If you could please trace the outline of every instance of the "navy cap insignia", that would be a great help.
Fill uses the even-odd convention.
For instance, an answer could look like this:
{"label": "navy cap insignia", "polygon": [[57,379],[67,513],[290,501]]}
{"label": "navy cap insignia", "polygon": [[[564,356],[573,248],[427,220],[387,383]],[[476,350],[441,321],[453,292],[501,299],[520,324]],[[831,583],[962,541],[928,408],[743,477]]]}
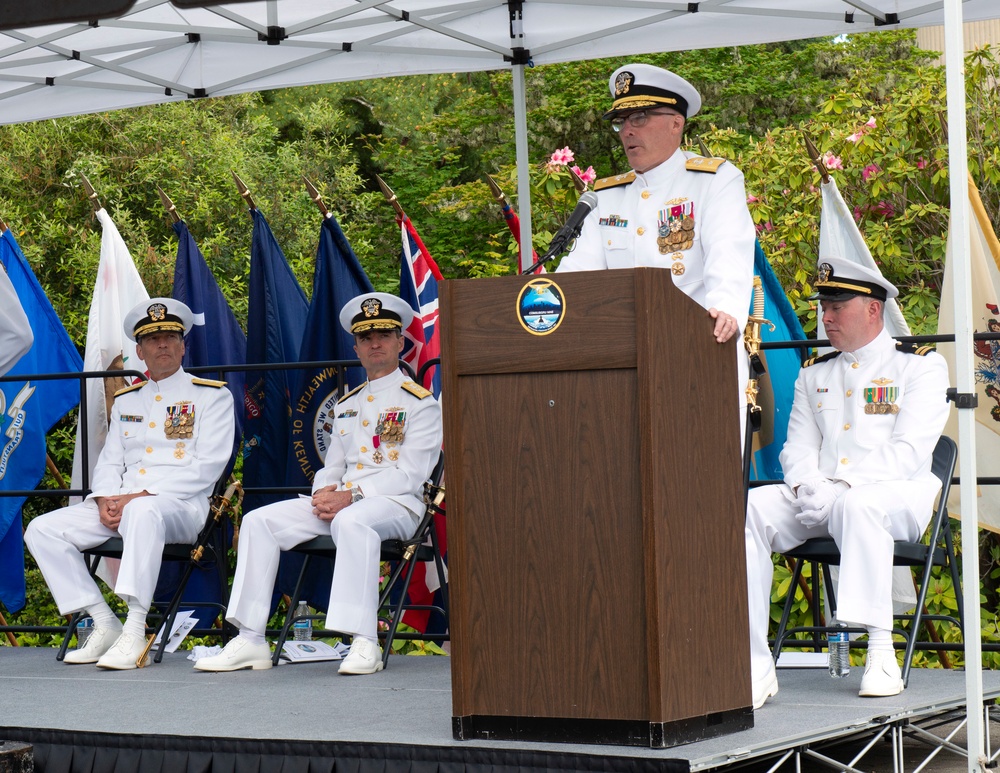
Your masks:
{"label": "navy cap insignia", "polygon": [[615,96],[617,97],[629,93],[631,87],[634,82],[635,77],[633,73],[624,70],[623,72],[619,73],[615,81]]}
{"label": "navy cap insignia", "polygon": [[165,305],[161,303],[155,303],[148,307],[147,312],[149,319],[155,322],[163,321],[165,318],[167,309]]}
{"label": "navy cap insignia", "polygon": [[361,307],[366,317],[374,317],[379,315],[382,306],[381,301],[376,298],[369,298],[362,302]]}

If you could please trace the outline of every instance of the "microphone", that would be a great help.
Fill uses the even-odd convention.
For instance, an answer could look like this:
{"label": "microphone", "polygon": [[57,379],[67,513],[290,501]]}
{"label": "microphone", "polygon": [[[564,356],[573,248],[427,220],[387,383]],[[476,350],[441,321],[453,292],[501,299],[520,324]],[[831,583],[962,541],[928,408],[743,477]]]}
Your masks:
{"label": "microphone", "polygon": [[569,217],[552,239],[548,250],[538,261],[526,270],[522,271],[522,275],[531,273],[551,259],[566,251],[567,247],[572,240],[578,237],[585,219],[598,204],[598,198],[595,192],[586,190],[580,197],[575,208]]}

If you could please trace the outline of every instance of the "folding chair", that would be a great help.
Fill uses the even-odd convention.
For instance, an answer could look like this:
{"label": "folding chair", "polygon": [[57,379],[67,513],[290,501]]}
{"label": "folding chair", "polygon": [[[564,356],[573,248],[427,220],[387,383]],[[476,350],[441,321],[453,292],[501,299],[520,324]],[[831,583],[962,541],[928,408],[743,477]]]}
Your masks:
{"label": "folding chair", "polygon": [[[386,668],[393,641],[404,612],[411,610],[430,610],[442,614],[447,622],[448,600],[444,566],[434,526],[434,514],[443,514],[444,487],[441,483],[443,477],[444,457],[442,452],[434,469],[424,486],[425,512],[412,537],[407,540],[394,539],[384,540],[381,544],[380,561],[394,562],[394,567],[380,595],[378,609],[388,611],[387,618],[381,614],[379,619],[387,621],[388,629],[378,634],[383,643],[382,666]],[[272,658],[273,665],[278,665],[284,644],[294,623],[295,614],[310,562],[315,557],[336,560],[336,547],[330,535],[320,535],[296,546],[292,550],[305,556],[295,588],[290,599],[285,621],[276,642]],[[442,607],[407,603],[407,595],[415,562],[433,561],[441,581]],[[390,600],[390,596],[398,587],[399,595],[394,605]],[[310,619],[321,619],[326,615],[310,614]]]}
{"label": "folding chair", "polygon": [[[894,620],[911,622],[909,631],[894,627],[894,632],[906,638],[902,672],[904,687],[907,683],[921,623],[934,620],[956,623],[964,633],[964,621],[959,574],[954,552],[952,531],[947,511],[947,502],[957,457],[957,446],[951,438],[942,435],[934,450],[932,460],[932,471],[941,481],[942,486],[937,505],[929,525],[929,544],[896,540],[894,544],[893,565],[922,568],[917,581],[918,591],[916,605],[913,614],[895,615]],[[822,645],[819,635],[833,630],[830,626],[818,625],[787,628],[796,590],[800,583],[804,562],[812,563],[812,608],[814,621],[821,620],[818,576],[822,574],[831,613],[836,614],[836,599],[827,566],[840,564],[840,553],[832,537],[823,537],[809,540],[783,555],[794,560],[795,565],[775,639],[773,654],[776,661],[783,646],[808,644],[819,651]],[[956,593],[958,620],[951,616],[926,614],[924,609],[932,567],[948,567]],[[788,637],[801,632],[813,634],[812,639],[790,641]],[[847,628],[851,632],[865,633],[864,628]],[[921,649],[934,649],[931,643]]]}
{"label": "folding chair", "polygon": [[[153,661],[160,664],[173,625],[182,603],[186,607],[207,607],[217,609],[222,618],[224,643],[229,637],[224,618],[229,596],[227,546],[223,524],[229,511],[238,508],[242,500],[243,492],[240,482],[234,479],[230,483],[225,476],[216,483],[205,523],[194,543],[170,543],[163,546],[162,561],[182,561],[186,563],[178,585],[147,642],[147,647],[136,663],[140,669],[148,664],[148,655],[158,634],[164,632]],[[220,602],[203,602],[181,601],[194,568],[214,561],[226,568],[220,574]],[[113,537],[94,547],[83,551],[91,576],[95,577],[101,558],[122,558],[124,543],[122,537]],[[87,615],[83,612],[77,612],[70,619],[62,644],[57,654],[57,660],[63,660],[71,637],[79,620]]]}

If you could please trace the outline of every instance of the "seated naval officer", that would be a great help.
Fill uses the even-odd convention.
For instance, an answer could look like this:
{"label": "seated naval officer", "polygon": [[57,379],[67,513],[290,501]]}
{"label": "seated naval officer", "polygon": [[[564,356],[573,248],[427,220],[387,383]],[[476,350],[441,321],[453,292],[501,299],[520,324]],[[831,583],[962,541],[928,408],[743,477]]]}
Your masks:
{"label": "seated naval officer", "polygon": [[[647,64],[629,64],[614,70],[608,82],[613,105],[604,116],[618,135],[633,171],[595,181],[598,204],[585,220],[575,246],[561,261],[558,272],[656,266],[670,270],[674,285],[706,310],[713,323],[707,329],[719,344],[741,336],[746,325],[752,296],[755,231],[747,203],[743,174],[728,160],[702,157],[680,149],[686,122],[701,109],[701,97],[693,85],[673,72]],[[748,361],[741,344],[738,353],[738,405],[741,422],[745,420]]]}
{"label": "seated naval officer", "polygon": [[904,687],[892,643],[892,565],[894,540],[918,541],[929,523],[940,482],[931,471],[932,453],[948,418],[948,373],[945,360],[935,352],[894,341],[884,327],[884,301],[897,296],[897,289],[875,271],[839,258],[821,258],[816,298],[821,301],[823,322],[834,352],[807,362],[797,377],[786,442],[780,456],[784,483],[750,490],[746,527],[753,703],[757,709],[779,689],[767,638],[772,577],[772,552],[785,552],[813,537],[831,536],[842,552],[837,595],[837,620],[868,628],[868,653],[859,695],[869,697],[897,695]]}
{"label": "seated naval officer", "polygon": [[247,668],[266,669],[273,665],[265,633],[280,553],[316,536],[330,534],[337,547],[326,628],[353,636],[351,650],[338,669],[341,674],[372,674],[383,668],[377,633],[380,543],[386,539],[411,537],[423,513],[422,489],[438,458],[442,441],[441,408],[431,393],[404,376],[398,364],[403,345],[402,333],[414,316],[409,306],[397,297],[383,293],[365,293],[349,301],[340,312],[340,325],[355,337],[355,350],[369,380],[339,400],[332,437],[323,468],[315,475],[311,496],[271,504],[249,513],[242,521],[238,561],[227,618],[240,632],[218,655],[199,659],[194,668],[204,671],[230,671]]}
{"label": "seated naval officer", "polygon": [[[232,397],[224,382],[193,377],[180,367],[185,349],[183,337],[194,319],[188,306],[171,298],[154,298],[141,302],[125,316],[124,329],[148,370],[149,380],[121,390],[115,396],[107,439],[95,466],[90,494],[84,502],[34,518],[24,537],[63,615],[86,609],[94,621],[94,629],[84,647],[66,654],[64,663],[96,663],[101,669],[133,669],[145,645],[145,621],[159,573],[164,543],[194,541],[207,517],[210,496],[231,455],[234,420]],[[128,613],[124,628],[106,602],[87,568],[81,551],[119,535],[125,544],[114,590],[127,604]]]}

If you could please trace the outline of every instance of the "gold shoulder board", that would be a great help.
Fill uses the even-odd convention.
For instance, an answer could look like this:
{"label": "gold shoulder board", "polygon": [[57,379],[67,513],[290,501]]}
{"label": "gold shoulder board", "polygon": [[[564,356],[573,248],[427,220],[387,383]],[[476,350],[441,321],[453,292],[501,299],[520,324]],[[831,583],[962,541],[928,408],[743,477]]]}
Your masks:
{"label": "gold shoulder board", "polygon": [[115,397],[119,396],[138,389],[145,385],[148,382],[143,381],[138,383],[121,389],[115,392]]}
{"label": "gold shoulder board", "polygon": [[194,377],[192,379],[192,383],[196,385],[206,386],[216,388],[221,388],[226,386],[227,381],[213,380]]}
{"label": "gold shoulder board", "polygon": [[927,345],[916,348],[915,354],[923,356],[935,350],[933,346]]}
{"label": "gold shoulder board", "polygon": [[404,381],[401,385],[402,389],[412,394],[421,400],[431,395],[433,393],[412,381]]}
{"label": "gold shoulder board", "polygon": [[691,171],[710,173],[715,174],[727,159],[715,157],[709,158],[697,156],[688,159],[686,163],[686,170]]}
{"label": "gold shoulder board", "polygon": [[361,390],[367,383],[367,381],[347,393],[337,401],[338,403],[342,402],[348,398]]}
{"label": "gold shoulder board", "polygon": [[616,175],[596,180],[593,186],[593,190],[597,191],[610,188],[617,187],[631,183],[636,179],[636,173],[633,171],[625,174]]}
{"label": "gold shoulder board", "polygon": [[803,368],[809,367],[816,363],[817,358],[813,357],[808,359],[800,366]]}
{"label": "gold shoulder board", "polygon": [[839,351],[834,351],[824,355],[810,358],[803,363],[801,367],[805,368],[815,364],[829,361],[841,355]]}

